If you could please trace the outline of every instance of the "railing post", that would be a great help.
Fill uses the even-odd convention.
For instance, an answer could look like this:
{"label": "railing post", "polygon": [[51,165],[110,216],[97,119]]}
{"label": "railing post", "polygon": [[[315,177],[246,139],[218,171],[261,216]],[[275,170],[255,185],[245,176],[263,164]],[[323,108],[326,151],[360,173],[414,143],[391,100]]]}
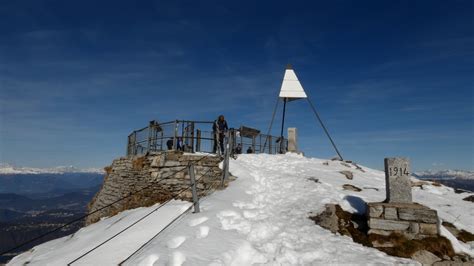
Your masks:
{"label": "railing post", "polygon": [[132,151],[133,151],[132,155],[137,155],[137,133],[135,130],[133,133],[133,147]]}
{"label": "railing post", "polygon": [[127,141],[126,154],[128,157],[130,154],[130,148],[131,140],[130,142],[131,134],[127,137]]}
{"label": "railing post", "polygon": [[147,152],[150,152],[151,145],[152,131],[152,122],[150,122],[148,128],[148,139],[147,148]]}
{"label": "railing post", "polygon": [[201,130],[197,129],[196,132],[196,149],[195,147],[196,152],[200,152],[201,148]]}
{"label": "railing post", "polygon": [[191,148],[190,152],[194,152],[195,151],[194,140],[194,133],[195,123],[193,122],[191,122],[191,126],[190,130],[191,134],[191,145],[190,150]]}
{"label": "railing post", "polygon": [[162,129],[160,132],[160,147],[159,145],[160,149],[158,150],[162,151],[164,150],[163,145],[163,140],[164,134]]}
{"label": "railing post", "polygon": [[178,122],[179,121],[175,120],[174,125],[174,129],[173,144],[173,150],[177,150],[177,142],[178,126]]}
{"label": "railing post", "polygon": [[253,153],[257,153],[256,150],[256,137],[254,136],[252,136],[252,147]]}
{"label": "railing post", "polygon": [[269,135],[267,136],[269,140],[268,139],[269,147],[269,154],[272,154],[272,137],[273,136]]}
{"label": "railing post", "polygon": [[[229,159],[230,155],[229,146],[228,140],[231,138],[224,138],[224,145],[225,149],[224,153],[223,170],[223,175],[221,184],[222,188],[224,186],[224,182],[228,179],[229,175]],[[228,132],[227,134],[229,134]]]}
{"label": "railing post", "polygon": [[200,211],[199,202],[196,187],[196,182],[195,177],[194,166],[193,164],[189,164],[188,168],[188,172],[190,177],[190,183],[192,191],[192,195],[194,208],[194,213],[199,213]]}
{"label": "railing post", "polygon": [[227,148],[229,152],[229,157],[234,155],[234,143],[235,143],[234,139],[235,135],[235,131],[233,130],[231,131],[229,131],[229,135],[228,139]]}

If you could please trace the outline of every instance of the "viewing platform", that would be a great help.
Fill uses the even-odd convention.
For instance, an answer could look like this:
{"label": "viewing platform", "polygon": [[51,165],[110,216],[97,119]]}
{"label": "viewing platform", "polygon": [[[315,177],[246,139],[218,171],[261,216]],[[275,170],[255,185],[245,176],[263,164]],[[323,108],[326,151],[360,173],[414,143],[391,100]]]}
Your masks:
{"label": "viewing platform", "polygon": [[[219,153],[219,149],[217,149],[218,137],[216,133],[212,130],[214,121],[200,121],[178,120],[160,123],[155,120],[149,122],[149,126],[133,131],[128,137],[126,155],[139,155],[154,152],[170,150],[178,150],[191,153]],[[276,136],[261,134],[259,130],[244,126],[241,126],[237,129],[231,128],[225,132],[225,146],[229,145],[229,150],[233,153],[239,153],[237,148],[240,144],[240,153],[265,153],[272,154],[285,153],[288,147],[288,143],[287,139]]]}

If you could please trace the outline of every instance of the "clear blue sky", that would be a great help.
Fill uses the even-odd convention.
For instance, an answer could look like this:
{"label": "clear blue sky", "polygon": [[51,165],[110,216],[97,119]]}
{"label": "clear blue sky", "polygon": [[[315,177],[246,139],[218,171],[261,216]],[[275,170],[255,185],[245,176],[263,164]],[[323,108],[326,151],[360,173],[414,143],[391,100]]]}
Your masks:
{"label": "clear blue sky", "polygon": [[[317,107],[345,158],[379,169],[383,168],[383,158],[389,156],[410,156],[414,170],[454,168],[472,170],[474,163],[474,29],[472,1],[268,1],[107,1],[20,1],[0,2],[0,161],[26,166],[45,167],[70,164],[82,167],[102,167],[125,153],[126,137],[132,130],[145,126],[151,118],[161,121],[180,119],[213,120],[219,114],[224,114],[231,126],[237,127],[243,124],[263,129],[267,129],[286,64],[291,63],[310,97]],[[288,104],[288,125],[299,128],[300,145],[307,155],[322,158],[335,156],[333,151],[305,101]]]}

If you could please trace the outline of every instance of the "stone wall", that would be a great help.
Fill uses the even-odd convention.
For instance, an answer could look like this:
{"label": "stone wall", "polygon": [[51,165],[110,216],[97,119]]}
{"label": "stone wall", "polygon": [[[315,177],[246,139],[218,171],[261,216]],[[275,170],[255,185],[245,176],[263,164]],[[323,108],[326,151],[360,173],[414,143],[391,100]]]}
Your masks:
{"label": "stone wall", "polygon": [[[159,202],[163,202],[171,198],[176,198],[191,201],[192,197],[190,189],[181,192],[190,186],[190,178],[186,170],[176,173],[178,171],[184,168],[190,162],[194,162],[197,182],[197,187],[199,198],[207,195],[221,186],[222,171],[218,166],[221,160],[218,156],[208,156],[203,159],[204,155],[184,154],[178,151],[154,153],[142,156],[134,156],[124,157],[114,160],[111,166],[105,168],[107,172],[101,189],[95,196],[88,206],[89,212],[90,213],[122,198],[128,196],[127,198],[116,203],[87,217],[86,224],[97,222],[100,218],[114,215],[121,211],[134,208],[152,205]],[[132,192],[139,191],[139,192],[129,196]]]}
{"label": "stone wall", "polygon": [[[368,224],[370,229],[368,234],[389,235],[395,232],[400,233],[411,239],[421,239],[439,235],[439,222],[436,210],[434,210],[420,204],[414,203],[369,203],[367,208]],[[372,244],[376,247],[376,242]]]}

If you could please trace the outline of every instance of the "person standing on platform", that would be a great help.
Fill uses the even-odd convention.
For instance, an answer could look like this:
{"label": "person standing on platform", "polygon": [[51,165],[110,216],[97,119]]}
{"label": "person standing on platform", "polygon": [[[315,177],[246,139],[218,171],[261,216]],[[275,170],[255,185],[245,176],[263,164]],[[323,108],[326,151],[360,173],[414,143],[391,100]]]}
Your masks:
{"label": "person standing on platform", "polygon": [[228,129],[227,121],[225,119],[224,115],[220,115],[217,120],[215,120],[213,125],[214,141],[214,146],[213,150],[214,154],[217,150],[218,152],[218,146],[220,149],[221,154],[225,153],[224,152],[224,143],[225,133]]}

